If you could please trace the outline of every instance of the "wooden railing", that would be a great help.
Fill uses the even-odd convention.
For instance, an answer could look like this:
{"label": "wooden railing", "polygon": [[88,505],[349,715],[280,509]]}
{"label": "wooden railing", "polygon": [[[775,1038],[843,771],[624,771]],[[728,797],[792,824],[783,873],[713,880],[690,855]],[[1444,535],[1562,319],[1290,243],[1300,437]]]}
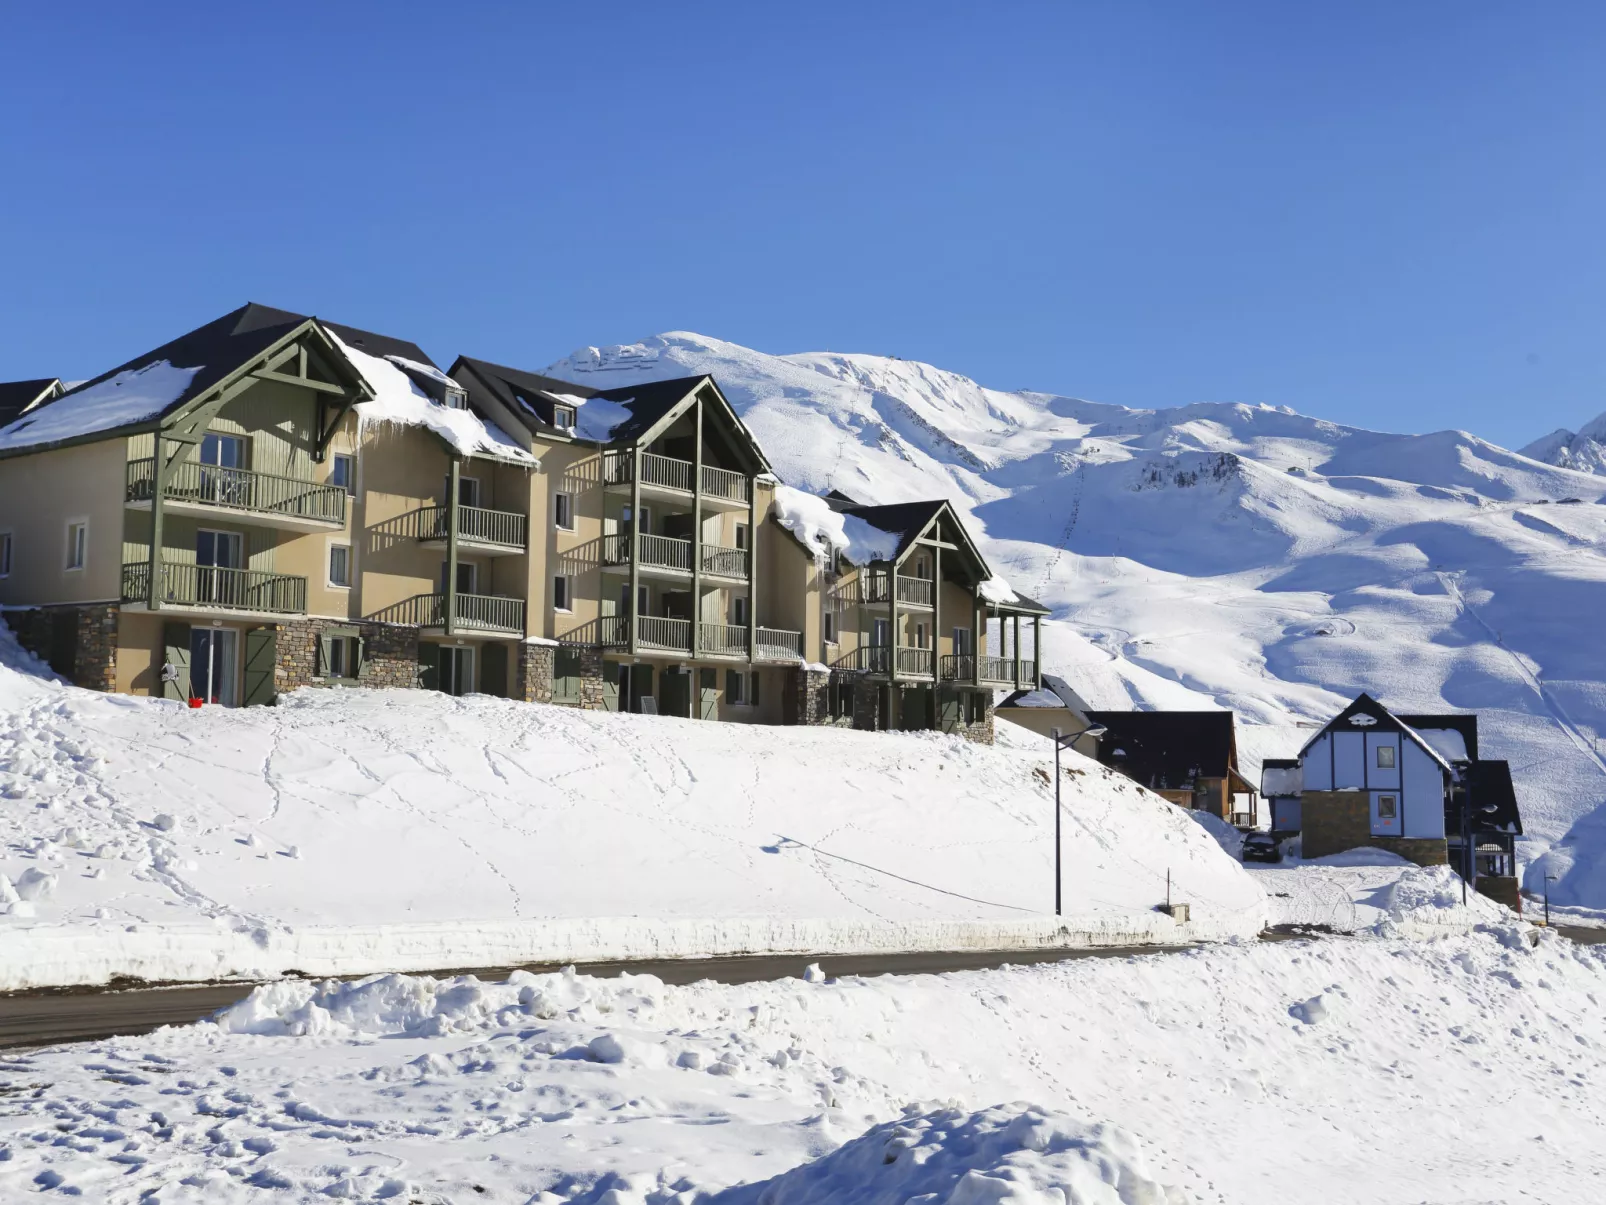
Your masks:
{"label": "wooden railing", "polygon": [[975,657],[969,654],[958,654],[956,655],[944,655],[940,660],[940,671],[942,679],[946,681],[972,681],[975,668]]}
{"label": "wooden railing", "polygon": [[[641,457],[641,484],[691,494],[696,472],[695,463],[652,453],[643,453]],[[751,497],[751,479],[741,473],[705,464],[702,469],[702,491],[705,495],[723,500],[746,503]],[[605,454],[603,465],[603,485],[627,485],[632,483],[634,457],[631,452],[619,451]]]}
{"label": "wooden railing", "polygon": [[[460,539],[521,549],[526,546],[527,516],[518,513],[459,505],[459,535]],[[412,513],[417,515],[417,538],[421,540],[445,540],[449,538],[449,510],[443,505],[431,505]]]}
{"label": "wooden railing", "polygon": [[691,646],[691,621],[684,619],[648,616],[640,616],[637,620],[639,644],[643,646],[678,651],[689,651]]}
{"label": "wooden railing", "polygon": [[768,659],[802,659],[802,636],[800,632],[759,627],[756,631],[756,656]]}
{"label": "wooden railing", "polygon": [[934,676],[934,650],[900,646],[897,651],[898,674],[903,675],[930,677]]}
{"label": "wooden railing", "polygon": [[[690,573],[692,561],[692,541],[679,538],[644,534],[638,538],[641,565]],[[603,565],[626,565],[630,564],[632,536],[628,532],[603,537],[602,560]],[[705,548],[705,569],[707,560],[707,552]]]}
{"label": "wooden railing", "polygon": [[[456,597],[456,627],[463,630],[478,630],[522,634],[525,629],[525,601],[519,598],[460,593]],[[369,616],[375,621],[420,627],[443,627],[446,619],[446,595],[440,592],[415,595]]]}
{"label": "wooden railing", "polygon": [[[235,568],[162,562],[157,596],[159,602],[179,606],[203,606],[245,611],[293,614],[305,613],[307,581],[304,577]],[[148,562],[123,564],[121,594],[125,602],[144,602],[149,598],[150,567]]]}
{"label": "wooden railing", "polygon": [[744,625],[732,625],[708,623],[701,623],[699,633],[702,651],[711,655],[732,656],[745,656],[748,649],[748,628]]}
{"label": "wooden railing", "polygon": [[748,555],[746,550],[712,545],[704,545],[702,551],[702,572],[726,577],[746,579],[748,570]]}
{"label": "wooden railing", "polygon": [[1015,677],[1015,660],[1011,657],[984,656],[980,659],[981,681],[986,682],[1022,685],[1035,681],[1036,673],[1035,659],[1030,658],[1022,658],[1019,663],[1020,667],[1020,678],[1018,683]]}
{"label": "wooden railing", "polygon": [[[345,521],[347,497],[344,487],[264,473],[188,461],[173,467],[163,493],[164,500],[195,503],[235,510],[315,520],[338,526]],[[143,458],[127,462],[125,500],[129,502],[151,502],[154,492],[155,458]]]}
{"label": "wooden railing", "polygon": [[890,663],[890,650],[888,646],[874,645],[863,645],[844,654],[831,663],[833,668],[849,671],[883,675],[887,673]]}
{"label": "wooden railing", "polygon": [[745,503],[750,500],[751,492],[750,479],[743,474],[717,467],[705,465],[702,470],[702,490],[704,494],[726,500]]}
{"label": "wooden railing", "polygon": [[899,576],[897,580],[897,596],[900,603],[928,607],[933,606],[934,582],[928,579],[913,577]]}

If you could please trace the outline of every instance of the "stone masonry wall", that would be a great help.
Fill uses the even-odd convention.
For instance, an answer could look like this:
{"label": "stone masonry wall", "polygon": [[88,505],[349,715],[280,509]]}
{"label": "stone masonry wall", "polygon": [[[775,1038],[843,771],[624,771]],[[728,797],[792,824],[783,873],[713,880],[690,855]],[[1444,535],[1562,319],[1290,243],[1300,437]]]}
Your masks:
{"label": "stone masonry wall", "polygon": [[1370,833],[1370,796],[1364,791],[1307,791],[1303,794],[1302,821],[1302,857],[1309,859],[1326,856],[1346,850],[1375,844],[1375,840]]}
{"label": "stone masonry wall", "polygon": [[318,640],[327,628],[355,628],[364,639],[364,658],[359,671],[358,684],[367,687],[413,688],[418,684],[418,646],[416,629],[398,625],[307,620],[297,620],[274,625],[277,635],[275,678],[276,694],[324,681],[318,677]]}
{"label": "stone masonry wall", "polygon": [[595,710],[603,710],[605,705],[604,698],[603,664],[604,660],[602,649],[596,646],[591,646],[580,649],[580,694],[579,705],[582,709]]}
{"label": "stone masonry wall", "polygon": [[1443,838],[1407,838],[1369,835],[1364,843],[1393,853],[1420,866],[1448,865],[1448,844]]}
{"label": "stone masonry wall", "polygon": [[48,664],[51,658],[57,623],[73,624],[73,656],[71,665],[51,666],[79,687],[106,692],[115,692],[119,607],[113,603],[81,606],[41,607],[7,613],[3,619],[16,635],[19,644]]}
{"label": "stone masonry wall", "polygon": [[790,725],[834,725],[838,723],[830,714],[830,696],[831,675],[829,670],[814,669],[801,665],[791,669],[787,688],[783,701],[783,723]]}
{"label": "stone masonry wall", "polygon": [[552,696],[555,648],[549,645],[522,643],[517,646],[518,650],[517,680],[514,686],[513,697],[526,702],[551,702]]}

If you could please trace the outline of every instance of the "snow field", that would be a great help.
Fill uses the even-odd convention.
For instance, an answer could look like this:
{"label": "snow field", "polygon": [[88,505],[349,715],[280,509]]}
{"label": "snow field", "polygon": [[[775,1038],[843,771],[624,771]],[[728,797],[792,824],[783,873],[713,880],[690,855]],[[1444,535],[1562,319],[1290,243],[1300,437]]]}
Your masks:
{"label": "snow field", "polygon": [[[0,868],[15,887],[51,882],[0,914],[0,988],[103,982],[116,974],[163,980],[320,974],[768,951],[855,952],[1167,942],[1256,934],[1268,917],[1264,892],[1184,814],[1126,780],[1071,754],[1064,783],[1066,918],[1053,918],[1051,758],[1046,748],[984,747],[946,736],[714,724],[405,691],[301,690],[270,709],[189,709],[172,702],[96,695],[40,678],[7,634],[0,637],[0,814],[8,828]],[[1182,927],[1156,911],[1168,872],[1194,918]]]}
{"label": "snow field", "polygon": [[1187,952],[946,975],[668,987],[653,978],[515,974],[506,984],[390,975],[359,983],[276,982],[211,1022],[133,1038],[6,1056],[0,1067],[0,1199],[52,1187],[113,1205],[248,1201],[349,1199],[607,1205],[881,1205],[929,1192],[932,1204],[1094,1202],[1104,1205],[1329,1205],[1334,1199],[1388,1205],[1450,1200],[1592,1202],[1606,1166],[1597,1138],[1606,1119],[1606,951],[1512,926],[1429,942],[1374,938],[1218,945]]}

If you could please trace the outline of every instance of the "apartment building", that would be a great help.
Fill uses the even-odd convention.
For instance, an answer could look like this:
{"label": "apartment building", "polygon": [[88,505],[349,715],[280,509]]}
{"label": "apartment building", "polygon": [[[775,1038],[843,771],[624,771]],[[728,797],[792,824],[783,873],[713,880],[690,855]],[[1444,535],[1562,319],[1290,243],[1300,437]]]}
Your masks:
{"label": "apartment building", "polygon": [[[445,373],[416,344],[252,303],[72,389],[34,381],[11,392],[27,397],[0,431],[0,603],[23,642],[84,687],[223,705],[263,704],[306,684],[398,686],[740,722],[943,728],[990,740],[992,689],[1034,681],[1038,607],[996,579],[946,502],[865,508],[839,495],[820,500],[779,485],[759,445],[709,376],[599,391],[463,356]],[[1034,657],[1021,656],[1021,618],[1032,624]]]}

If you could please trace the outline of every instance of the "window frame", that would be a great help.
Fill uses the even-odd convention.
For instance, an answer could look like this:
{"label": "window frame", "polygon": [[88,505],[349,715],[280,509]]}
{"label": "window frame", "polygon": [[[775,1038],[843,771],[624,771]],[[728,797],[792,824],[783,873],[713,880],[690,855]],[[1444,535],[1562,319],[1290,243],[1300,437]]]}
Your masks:
{"label": "window frame", "polygon": [[0,530],[0,579],[6,578],[11,575],[15,548],[14,532],[10,529]]}
{"label": "window frame", "polygon": [[89,516],[68,517],[65,526],[66,545],[64,551],[63,572],[86,571],[88,558]]}
{"label": "window frame", "polygon": [[[326,572],[326,582],[329,588],[348,590],[352,588],[353,568],[353,547],[350,543],[332,540],[327,543]],[[344,581],[337,580],[334,571],[335,554],[338,550],[344,552]]]}
{"label": "window frame", "polygon": [[1376,747],[1376,769],[1396,769],[1398,760],[1395,746],[1391,744],[1381,744]]}
{"label": "window frame", "polygon": [[731,621],[730,626],[737,627],[744,627],[748,625],[748,600],[746,596],[733,594],[731,600]]}
{"label": "window frame", "polygon": [[1377,817],[1380,821],[1385,820],[1398,820],[1399,805],[1398,804],[1398,793],[1384,793],[1378,795],[1377,804]]}
{"label": "window frame", "polygon": [[[557,429],[572,434],[577,426],[578,411],[576,407],[562,403],[553,403],[553,426]],[[566,413],[568,417],[568,422],[563,421],[563,417]]]}
{"label": "window frame", "polygon": [[[348,497],[354,497],[356,493],[355,479],[356,475],[356,457],[354,453],[333,453],[331,460],[331,466],[328,483],[343,488]],[[342,466],[345,470],[344,480],[340,480]]]}
{"label": "window frame", "polygon": [[568,491],[554,491],[553,520],[555,529],[566,532],[573,532],[577,530],[577,519],[575,511],[575,493]]}
{"label": "window frame", "polygon": [[565,574],[556,574],[553,578],[553,608],[555,612],[566,613],[572,613],[573,607],[572,578]]}

